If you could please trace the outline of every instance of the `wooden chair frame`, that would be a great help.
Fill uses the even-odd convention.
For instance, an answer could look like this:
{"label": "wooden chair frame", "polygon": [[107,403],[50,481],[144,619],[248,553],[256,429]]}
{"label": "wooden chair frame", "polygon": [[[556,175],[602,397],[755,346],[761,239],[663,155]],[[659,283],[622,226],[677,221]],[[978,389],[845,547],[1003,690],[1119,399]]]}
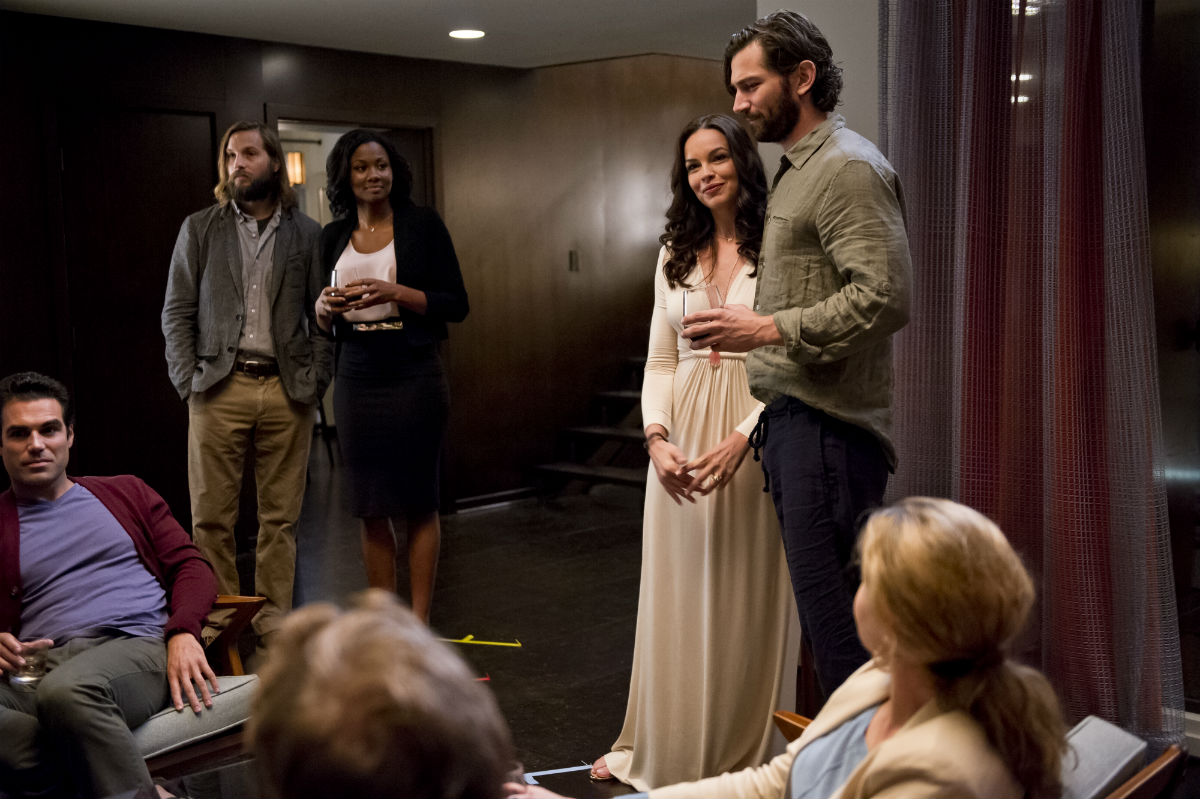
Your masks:
{"label": "wooden chair frame", "polygon": [[774,723],[787,742],[791,742],[797,739],[804,731],[811,722],[811,719],[793,712],[784,710],[778,710],[773,714]]}
{"label": "wooden chair frame", "polygon": [[1108,795],[1107,799],[1152,799],[1170,794],[1182,772],[1182,767],[1187,758],[1187,752],[1178,745],[1173,744],[1154,760],[1145,766],[1136,774]]}
{"label": "wooden chair frame", "polygon": [[238,641],[241,634],[266,601],[265,597],[253,596],[219,595],[214,603],[210,617],[215,616],[222,618],[223,627],[218,635],[206,647],[206,656],[211,666],[216,674],[244,675],[245,671],[238,647]]}

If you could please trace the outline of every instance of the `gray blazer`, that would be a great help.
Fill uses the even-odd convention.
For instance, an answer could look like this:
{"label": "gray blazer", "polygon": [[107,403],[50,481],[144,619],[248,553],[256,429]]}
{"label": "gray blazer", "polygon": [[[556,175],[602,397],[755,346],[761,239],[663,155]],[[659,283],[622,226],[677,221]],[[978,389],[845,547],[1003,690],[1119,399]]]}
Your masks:
{"label": "gray blazer", "polygon": [[[213,205],[188,217],[182,225],[172,256],[161,318],[169,377],[182,399],[210,388],[232,372],[243,321],[242,259],[232,206]],[[320,224],[295,209],[284,209],[277,229],[270,286],[271,308],[271,331],[284,390],[292,400],[313,405],[324,393],[331,379],[332,344],[320,331],[315,320],[315,302],[326,282],[319,257]]]}

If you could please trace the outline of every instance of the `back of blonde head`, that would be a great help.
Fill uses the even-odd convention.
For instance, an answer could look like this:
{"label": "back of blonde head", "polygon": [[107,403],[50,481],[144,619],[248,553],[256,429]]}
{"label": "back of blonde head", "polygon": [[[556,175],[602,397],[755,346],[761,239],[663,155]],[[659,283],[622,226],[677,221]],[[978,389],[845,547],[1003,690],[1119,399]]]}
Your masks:
{"label": "back of blonde head", "polygon": [[514,755],[508,731],[489,690],[475,679],[463,661],[386,592],[375,590],[361,593],[351,609],[341,610],[329,604],[310,605],[290,614],[272,647],[250,723],[249,738],[258,760],[265,794],[290,798],[353,795],[361,798],[407,796],[444,797],[488,797],[498,795]]}
{"label": "back of blonde head", "polygon": [[1053,796],[1059,789],[1061,759],[1065,749],[1065,728],[1054,691],[1041,673],[1008,659],[1010,645],[1024,627],[1034,600],[1034,586],[1025,568],[999,528],[982,514],[950,500],[912,497],[872,514],[860,539],[863,583],[895,638],[895,646],[932,673],[943,708],[968,711],[983,727],[990,741],[1031,796]]}

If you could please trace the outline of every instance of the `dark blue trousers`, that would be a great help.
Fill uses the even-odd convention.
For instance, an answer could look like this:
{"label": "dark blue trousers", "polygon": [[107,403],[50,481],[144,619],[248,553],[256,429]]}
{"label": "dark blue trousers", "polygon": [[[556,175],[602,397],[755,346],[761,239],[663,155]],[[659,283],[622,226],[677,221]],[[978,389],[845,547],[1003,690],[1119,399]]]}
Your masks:
{"label": "dark blue trousers", "polygon": [[869,657],[857,636],[852,606],[859,579],[854,553],[858,532],[866,512],[880,506],[890,469],[878,439],[869,431],[833,418],[792,397],[784,397],[768,405],[760,419],[759,442],[763,449],[763,462],[779,521],[803,636],[807,637],[814,655],[817,676],[826,697]]}

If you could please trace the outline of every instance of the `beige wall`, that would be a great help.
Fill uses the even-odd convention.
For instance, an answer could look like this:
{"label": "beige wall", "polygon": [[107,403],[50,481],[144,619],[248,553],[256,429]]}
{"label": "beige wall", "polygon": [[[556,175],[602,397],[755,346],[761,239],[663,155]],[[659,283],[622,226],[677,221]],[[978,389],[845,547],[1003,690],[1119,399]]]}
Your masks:
{"label": "beige wall", "polygon": [[[806,0],[802,3],[793,2],[785,5],[807,15],[828,39],[833,50],[835,61],[842,67],[844,84],[839,112],[846,118],[849,127],[877,143],[879,139],[879,72],[878,45],[879,41],[878,0]],[[778,6],[766,2],[771,8],[766,13]],[[759,8],[765,4],[760,0]]]}

